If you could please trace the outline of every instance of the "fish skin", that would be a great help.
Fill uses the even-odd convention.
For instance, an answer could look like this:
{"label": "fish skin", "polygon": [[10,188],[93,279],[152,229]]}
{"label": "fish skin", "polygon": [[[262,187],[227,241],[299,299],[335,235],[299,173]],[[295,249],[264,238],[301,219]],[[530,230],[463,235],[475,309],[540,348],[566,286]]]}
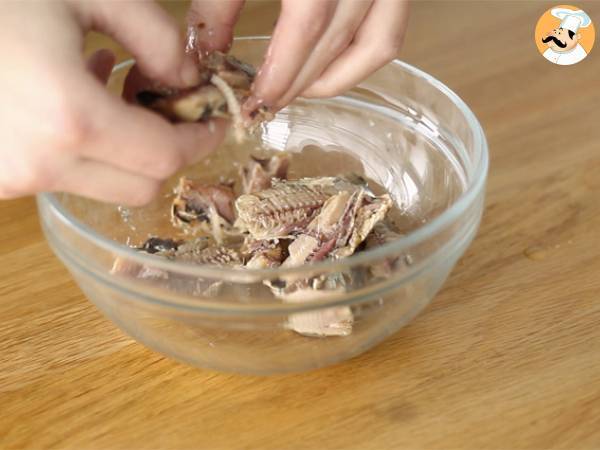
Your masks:
{"label": "fish skin", "polygon": [[281,238],[302,232],[309,223],[319,212],[324,203],[341,189],[345,188],[353,190],[357,187],[338,177],[324,177],[315,179],[306,178],[294,181],[274,180],[271,188],[258,192],[242,195],[234,202],[238,217],[235,224],[240,230],[249,232],[255,239],[266,239]]}

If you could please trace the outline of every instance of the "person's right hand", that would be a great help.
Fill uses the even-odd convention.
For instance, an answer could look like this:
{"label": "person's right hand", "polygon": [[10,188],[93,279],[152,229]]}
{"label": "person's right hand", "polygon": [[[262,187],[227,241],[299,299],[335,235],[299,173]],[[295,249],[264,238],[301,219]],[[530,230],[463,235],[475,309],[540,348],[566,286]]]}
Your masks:
{"label": "person's right hand", "polygon": [[[260,105],[268,107],[273,113],[291,103],[298,96],[317,98],[331,97],[342,94],[397,57],[405,35],[409,8],[408,0],[281,0],[281,11],[262,64],[259,68],[252,90],[252,96],[243,104],[243,111],[252,112]],[[187,19],[191,25],[203,24],[197,35],[198,46],[207,51],[216,50],[227,51],[233,38],[233,30],[245,0],[192,0]]]}
{"label": "person's right hand", "polygon": [[94,29],[111,35],[132,53],[145,74],[166,84],[183,87],[192,85],[198,81],[198,73],[191,58],[185,55],[183,41],[174,22],[153,2],[54,2],[4,2],[0,16],[0,54],[2,58],[0,81],[3,97],[0,103],[0,198],[9,198],[45,191],[67,191],[102,200],[137,205],[150,201],[158,191],[162,182],[180,168],[212,150],[223,137],[224,125],[209,127],[205,124],[171,124],[157,115],[126,103],[106,90],[104,84],[113,66],[114,56],[108,51],[96,52],[87,63],[82,58],[83,35],[87,30]]}

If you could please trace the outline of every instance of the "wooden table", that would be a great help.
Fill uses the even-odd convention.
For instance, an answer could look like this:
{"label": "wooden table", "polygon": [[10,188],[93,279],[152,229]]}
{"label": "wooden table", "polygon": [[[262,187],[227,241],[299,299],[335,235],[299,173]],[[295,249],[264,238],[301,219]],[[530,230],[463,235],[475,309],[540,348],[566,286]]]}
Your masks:
{"label": "wooden table", "polygon": [[[266,378],[227,375],[190,368],[161,357],[129,339],[101,315],[86,299],[50,251],[39,230],[33,198],[0,202],[0,238],[3,255],[0,285],[0,448],[135,449],[139,448],[364,449],[409,448],[587,449],[600,448],[600,42],[584,63],[570,67],[551,66],[536,51],[532,34],[539,15],[553,4],[528,2],[445,2],[415,2],[402,58],[446,82],[472,107],[486,129],[491,155],[487,208],[478,238],[458,265],[441,293],[418,319],[372,351],[347,363],[310,373]],[[272,4],[252,2],[239,27],[240,33],[267,33],[277,14]],[[600,2],[578,2],[600,26]],[[169,2],[168,8],[181,16],[184,5]],[[101,38],[90,38],[90,48],[103,44]]]}

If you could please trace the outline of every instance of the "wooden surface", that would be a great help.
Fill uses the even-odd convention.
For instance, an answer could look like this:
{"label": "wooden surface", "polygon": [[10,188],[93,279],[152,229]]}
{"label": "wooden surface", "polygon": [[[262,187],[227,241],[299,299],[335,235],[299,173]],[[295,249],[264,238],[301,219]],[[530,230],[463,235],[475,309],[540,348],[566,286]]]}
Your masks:
{"label": "wooden surface", "polygon": [[[32,198],[0,202],[0,238],[2,252],[0,282],[0,448],[161,449],[208,448],[282,449],[286,448],[355,449],[423,448],[480,449],[600,448],[600,41],[587,59],[575,67],[552,66],[537,53],[532,35],[539,15],[553,4],[529,2],[444,2],[415,2],[402,58],[446,82],[472,107],[484,126],[490,143],[491,161],[486,212],[479,235],[431,306],[414,322],[369,353],[335,367],[304,374],[266,378],[227,375],[185,367],[143,348],[124,335],[88,302],[46,245],[39,228]],[[267,33],[277,14],[269,3],[252,3],[240,26],[241,33]],[[584,8],[600,27],[600,2],[578,2]],[[183,4],[168,3],[168,8],[181,14]],[[94,36],[89,45],[96,48],[102,41]]]}

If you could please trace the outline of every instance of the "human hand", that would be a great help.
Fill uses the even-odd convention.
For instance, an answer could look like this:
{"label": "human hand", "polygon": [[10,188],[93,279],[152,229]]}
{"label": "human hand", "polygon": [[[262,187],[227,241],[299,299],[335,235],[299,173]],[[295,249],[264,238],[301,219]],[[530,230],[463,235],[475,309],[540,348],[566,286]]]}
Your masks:
{"label": "human hand", "polygon": [[[245,110],[250,111],[263,104],[274,110],[282,108],[299,95],[307,97],[328,97],[341,94],[396,57],[404,37],[408,15],[408,0],[282,0],[281,13],[276,25],[267,54],[254,84],[253,95],[245,105]],[[244,2],[240,0],[193,0],[190,12],[191,24],[204,23],[199,35],[200,45],[209,50],[228,50],[232,37],[232,31]]]}
{"label": "human hand", "polygon": [[44,191],[67,191],[102,200],[137,205],[150,201],[159,190],[162,182],[180,168],[216,147],[223,135],[223,125],[215,126],[211,132],[206,124],[172,124],[153,113],[131,105],[108,93],[104,86],[114,63],[114,56],[107,50],[98,52],[86,63],[82,56],[83,34],[92,29],[110,34],[133,54],[142,70],[149,76],[169,85],[182,87],[192,85],[198,81],[198,72],[191,57],[185,55],[183,43],[176,24],[154,2],[4,2],[0,16],[0,52],[3,62],[0,78],[4,98],[0,105],[0,135],[2,139],[0,150],[0,198],[9,198]]}

